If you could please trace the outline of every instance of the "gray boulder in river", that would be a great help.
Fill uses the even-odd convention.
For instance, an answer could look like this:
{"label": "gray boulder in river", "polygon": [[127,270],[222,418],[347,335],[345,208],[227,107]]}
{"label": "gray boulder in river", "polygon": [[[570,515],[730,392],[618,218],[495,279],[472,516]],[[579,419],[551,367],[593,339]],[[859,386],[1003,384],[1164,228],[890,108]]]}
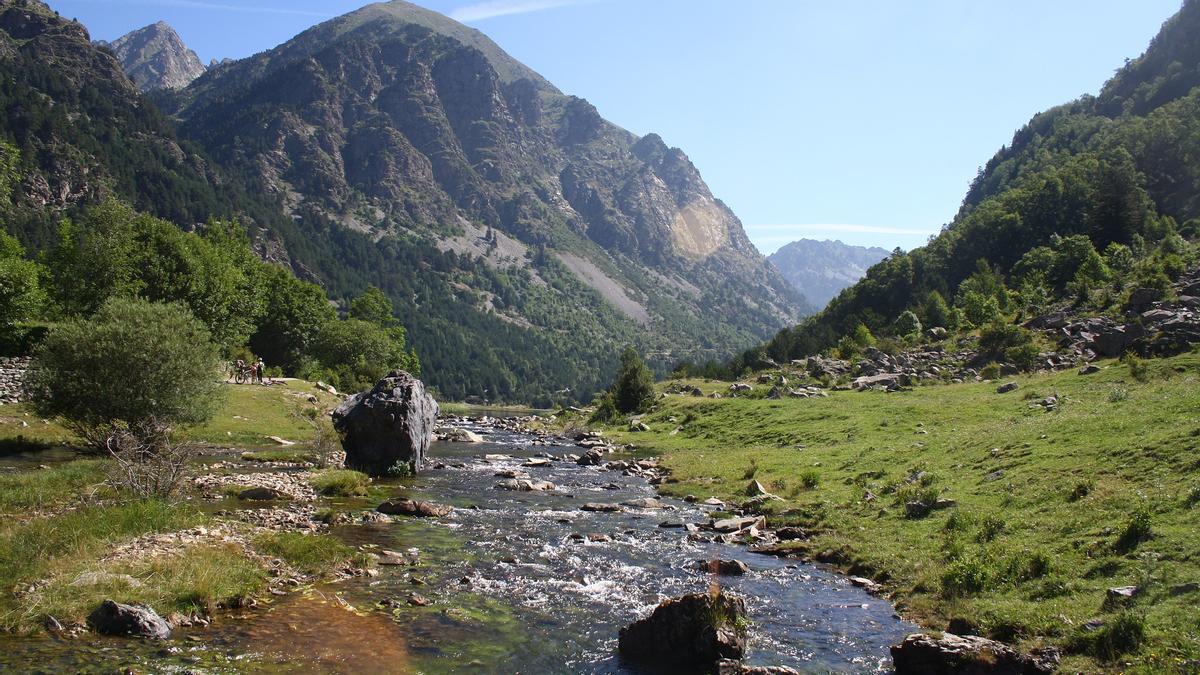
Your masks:
{"label": "gray boulder in river", "polygon": [[743,600],[723,593],[713,595],[698,593],[664,601],[650,615],[620,630],[618,646],[620,656],[627,661],[652,665],[668,665],[677,668],[711,671],[723,659],[741,659],[746,649],[746,608]]}
{"label": "gray boulder in river", "polygon": [[369,391],[356,394],[345,401],[332,413],[333,424],[341,437],[346,456],[345,466],[373,475],[384,475],[407,471],[413,473],[418,472],[431,441],[438,413],[438,404],[426,390],[423,382],[404,371],[396,370],[388,374]]}

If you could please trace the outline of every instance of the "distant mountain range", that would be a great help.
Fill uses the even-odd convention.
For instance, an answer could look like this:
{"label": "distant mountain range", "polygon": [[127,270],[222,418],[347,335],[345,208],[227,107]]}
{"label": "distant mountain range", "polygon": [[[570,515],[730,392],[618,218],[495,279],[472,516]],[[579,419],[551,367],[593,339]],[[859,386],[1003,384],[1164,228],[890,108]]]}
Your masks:
{"label": "distant mountain range", "polygon": [[620,348],[633,344],[662,372],[679,360],[717,359],[759,342],[812,309],[750,243],[734,213],[712,194],[686,155],[653,133],[640,138],[608,122],[585,100],[565,94],[475,30],[404,1],[371,5],[313,28],[273,50],[205,70],[173,31],[162,23],[139,30],[102,49],[92,44],[85,29],[34,0],[0,0],[0,128],[21,152],[22,175],[8,227],[34,248],[52,238],[56,218],[112,194],[188,228],[212,216],[237,217],[249,230],[261,255],[321,284],[340,303],[373,283],[391,296],[432,385],[450,399],[478,395],[497,400],[548,402],[555,396],[584,400],[611,380]]}
{"label": "distant mountain range", "polygon": [[868,269],[888,256],[891,252],[878,247],[866,247],[847,245],[840,241],[801,239],[785,246],[767,258],[790,283],[818,308],[823,307],[842,290],[864,277]]}
{"label": "distant mountain range", "polygon": [[110,47],[121,63],[123,70],[143,92],[159,89],[176,89],[185,87],[207,70],[194,51],[190,50],[172,27],[162,21],[126,34],[112,43],[98,43]]}

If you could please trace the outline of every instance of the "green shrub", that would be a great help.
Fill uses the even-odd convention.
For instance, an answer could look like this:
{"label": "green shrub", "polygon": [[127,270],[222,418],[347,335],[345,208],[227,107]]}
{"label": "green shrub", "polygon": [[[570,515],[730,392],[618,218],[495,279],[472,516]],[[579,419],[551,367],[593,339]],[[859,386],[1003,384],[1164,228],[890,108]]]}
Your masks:
{"label": "green shrub", "polygon": [[1126,551],[1134,549],[1143,541],[1151,537],[1152,533],[1152,514],[1146,507],[1139,507],[1131,516],[1119,537],[1116,545],[1119,550]]}
{"label": "green shrub", "polygon": [[986,562],[978,556],[960,558],[952,562],[942,574],[942,594],[947,597],[957,597],[976,594],[984,590],[989,582],[991,576]]}
{"label": "green shrub", "polygon": [[153,437],[178,425],[200,424],[212,418],[221,402],[221,389],[215,375],[219,366],[218,351],[205,328],[185,307],[122,299],[109,300],[92,319],[67,322],[50,331],[37,353],[27,379],[35,409],[43,416],[62,418],[97,450],[103,450],[114,429],[125,429],[149,444],[160,440]]}
{"label": "green shrub", "polygon": [[800,473],[799,477],[802,485],[807,489],[814,489],[820,485],[820,475],[818,471],[814,469],[808,469]]}
{"label": "green shrub", "polygon": [[754,478],[757,473],[758,469],[757,462],[755,458],[751,458],[749,467],[744,471],[743,475],[743,479],[748,480]]}
{"label": "green shrub", "polygon": [[1127,353],[1122,356],[1121,361],[1126,364],[1132,378],[1141,383],[1145,383],[1149,381],[1150,376],[1149,367],[1146,361],[1132,353]]}
{"label": "green shrub", "polygon": [[1006,529],[1006,524],[1004,520],[994,515],[988,515],[982,520],[979,536],[979,540],[983,542],[993,541],[997,537]]}
{"label": "green shrub", "polygon": [[1192,487],[1185,501],[1189,507],[1200,504],[1200,485]]}
{"label": "green shrub", "polygon": [[1103,661],[1113,661],[1123,655],[1138,651],[1146,638],[1145,617],[1132,612],[1123,612],[1092,631],[1082,626],[1069,642],[1068,646],[1074,652],[1087,654]]}
{"label": "green shrub", "polygon": [[310,479],[310,483],[318,493],[325,496],[344,497],[363,496],[367,494],[367,488],[372,480],[365,474],[351,470],[330,470],[321,473]]}
{"label": "green shrub", "polygon": [[1002,358],[1011,350],[1020,348],[1024,349],[1033,343],[1033,335],[1030,331],[1019,326],[998,321],[993,321],[982,328],[980,332],[980,348],[983,353],[991,358]]}
{"label": "green shrub", "polygon": [[1076,483],[1072,490],[1068,496],[1068,501],[1074,502],[1084,498],[1092,491],[1094,484],[1092,480],[1088,479]]}
{"label": "green shrub", "polygon": [[1052,570],[1052,560],[1048,553],[1041,550],[1028,552],[1025,563],[1023,572],[1021,576],[1025,580],[1041,578],[1047,576]]}
{"label": "green shrub", "polygon": [[1004,357],[1005,361],[1020,370],[1026,372],[1034,370],[1038,367],[1040,359],[1040,351],[1034,343],[1030,342],[1025,344],[1008,348],[1004,352]]}
{"label": "green shrub", "polygon": [[1001,374],[1001,370],[999,365],[995,363],[990,363],[983,368],[980,372],[980,378],[987,380],[994,380],[999,378]]}
{"label": "green shrub", "polygon": [[904,311],[896,320],[893,324],[893,331],[896,336],[906,337],[920,334],[923,329],[920,320],[914,312],[910,311]]}

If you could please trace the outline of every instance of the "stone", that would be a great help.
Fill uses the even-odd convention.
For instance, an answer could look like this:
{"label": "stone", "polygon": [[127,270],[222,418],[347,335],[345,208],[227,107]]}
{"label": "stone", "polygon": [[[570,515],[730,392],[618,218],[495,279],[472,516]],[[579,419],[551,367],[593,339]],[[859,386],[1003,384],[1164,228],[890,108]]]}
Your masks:
{"label": "stone", "polygon": [[582,511],[595,512],[618,512],[623,510],[623,507],[617,504],[603,503],[586,503],[580,507]]}
{"label": "stone", "polygon": [[454,508],[429,502],[417,501],[409,499],[399,498],[385,501],[376,508],[378,512],[390,515],[400,515],[422,517],[443,517],[453,512]]}
{"label": "stone", "polygon": [[599,466],[603,461],[603,455],[598,451],[594,449],[589,449],[586,453],[579,458],[576,463],[581,466]]}
{"label": "stone", "polygon": [[746,608],[743,599],[719,592],[713,595],[701,593],[692,594],[664,601],[648,616],[622,629],[619,634],[618,649],[622,658],[635,663],[666,665],[691,671],[712,670],[721,659],[740,659],[746,651]]}
{"label": "stone", "polygon": [[354,395],[341,404],[332,414],[333,424],[341,436],[346,455],[345,464],[347,468],[359,470],[370,475],[387,475],[402,467],[412,474],[419,471],[431,441],[438,413],[438,404],[427,392],[422,381],[403,371],[395,370],[382,379],[369,391]]}
{"label": "stone", "polygon": [[652,498],[641,498],[622,502],[622,505],[634,508],[649,509],[667,509],[668,505],[660,500]]}
{"label": "stone", "polygon": [[296,445],[294,441],[287,440],[277,436],[268,436],[268,439],[274,442],[279,445],[284,446],[289,446]]}
{"label": "stone", "polygon": [[703,571],[713,574],[724,576],[740,576],[749,573],[750,569],[744,562],[734,559],[715,559],[711,560],[703,560],[697,561],[697,566]]}
{"label": "stone", "polygon": [[752,480],[746,489],[746,494],[750,496],[767,496],[772,494],[757,480]]}
{"label": "stone", "polygon": [[244,490],[238,494],[238,499],[249,501],[263,501],[290,500],[291,498],[288,494],[276,489],[268,487],[255,487]]}
{"label": "stone", "polygon": [[524,479],[509,479],[500,482],[495,486],[498,489],[523,492],[552,491],[556,489],[555,483],[547,481]]}
{"label": "stone", "polygon": [[1082,368],[1079,372],[1081,376],[1094,374],[1100,372],[1101,368],[1094,364],[1088,364]]}
{"label": "stone", "polygon": [[1014,382],[1007,382],[997,387],[996,391],[998,394],[1002,394],[1011,392],[1017,390],[1019,387],[1018,383]]}
{"label": "stone", "polygon": [[469,430],[461,428],[448,428],[442,434],[442,439],[447,442],[458,443],[467,443],[474,444],[483,443],[484,439],[478,434]]}
{"label": "stone", "polygon": [[717,675],[801,675],[800,671],[784,666],[749,666],[736,659],[723,659],[717,663]]}
{"label": "stone", "polygon": [[118,603],[110,599],[107,599],[88,616],[88,625],[97,632],[106,635],[167,639],[172,631],[169,624],[152,609],[143,605],[127,605]]}
{"label": "stone", "polygon": [[1107,589],[1104,606],[1109,609],[1130,605],[1138,594],[1141,589],[1137,586],[1121,586]]}
{"label": "stone", "polygon": [[863,589],[872,594],[877,594],[881,592],[882,588],[879,584],[872,580],[861,576],[850,576],[848,579],[852,585]]}
{"label": "stone", "polygon": [[940,638],[927,634],[910,634],[900,643],[890,648],[896,675],[984,675],[988,674],[1037,675],[1053,673],[1059,665],[1059,655],[1057,650],[1050,649],[1024,654],[1002,643],[977,636],[960,636],[950,633],[943,633]]}
{"label": "stone", "polygon": [[751,516],[749,517],[737,517],[724,519],[715,521],[712,525],[712,529],[718,532],[736,532],[747,528],[754,527],[765,530],[766,524],[765,518],[760,516]]}
{"label": "stone", "polygon": [[809,534],[801,528],[797,527],[782,527],[775,531],[775,536],[782,541],[801,540],[809,539]]}

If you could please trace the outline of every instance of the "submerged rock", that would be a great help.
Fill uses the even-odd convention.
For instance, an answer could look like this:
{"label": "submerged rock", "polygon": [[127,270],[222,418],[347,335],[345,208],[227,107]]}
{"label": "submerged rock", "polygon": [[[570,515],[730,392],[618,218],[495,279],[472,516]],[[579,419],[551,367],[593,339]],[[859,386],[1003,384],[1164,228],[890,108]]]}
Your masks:
{"label": "submerged rock", "polygon": [[341,436],[346,455],[345,466],[373,475],[384,475],[399,470],[414,473],[419,471],[430,443],[439,408],[421,381],[404,371],[396,370],[391,372],[369,391],[357,394],[343,402],[333,413],[333,424]]}
{"label": "submerged rock", "polygon": [[376,509],[381,513],[392,515],[402,515],[422,517],[443,517],[453,512],[454,508],[429,502],[417,501],[409,499],[391,499],[380,504]]}
{"label": "submerged rock", "polygon": [[1054,649],[1041,650],[1031,654],[1024,654],[1005,644],[984,638],[943,633],[939,639],[925,633],[908,635],[901,643],[890,647],[897,675],[958,675],[962,674],[981,675],[993,674],[1036,675],[1053,673],[1059,662],[1059,653]]}
{"label": "submerged rock", "polygon": [[143,605],[127,605],[118,603],[107,598],[88,618],[88,625],[98,633],[117,636],[144,637],[164,640],[170,636],[171,630],[167,622],[152,609]]}
{"label": "submerged rock", "polygon": [[743,600],[723,593],[712,595],[700,593],[663,601],[650,615],[621,630],[619,636],[619,652],[622,658],[638,663],[667,664],[677,668],[712,669],[723,659],[741,659],[746,647],[746,608]]}

